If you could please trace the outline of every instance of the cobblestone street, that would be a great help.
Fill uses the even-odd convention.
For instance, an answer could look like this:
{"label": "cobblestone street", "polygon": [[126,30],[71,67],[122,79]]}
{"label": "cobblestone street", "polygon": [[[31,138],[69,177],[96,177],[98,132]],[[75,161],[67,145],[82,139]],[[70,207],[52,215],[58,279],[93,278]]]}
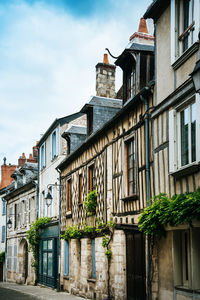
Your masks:
{"label": "cobblestone street", "polygon": [[22,285],[17,284],[13,283],[2,283],[1,281],[0,286],[0,300],[2,299],[7,300],[21,300],[25,299],[30,300],[40,299],[47,300],[79,300],[84,298],[77,297],[64,292],[56,292],[55,290],[43,287],[38,286]]}

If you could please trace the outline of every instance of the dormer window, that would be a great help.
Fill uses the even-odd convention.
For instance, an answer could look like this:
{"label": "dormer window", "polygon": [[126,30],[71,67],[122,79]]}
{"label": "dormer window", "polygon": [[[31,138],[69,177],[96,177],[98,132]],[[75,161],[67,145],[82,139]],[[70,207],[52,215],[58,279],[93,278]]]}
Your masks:
{"label": "dormer window", "polygon": [[57,155],[57,130],[55,129],[52,134],[51,137],[51,149],[52,151],[51,150],[52,156],[51,154],[52,161]]}
{"label": "dormer window", "polygon": [[93,107],[91,107],[88,109],[87,116],[87,134],[90,135],[92,134],[93,130]]}
{"label": "dormer window", "polygon": [[126,84],[126,89],[127,99],[129,99],[133,97],[136,93],[136,75],[135,68],[133,67],[131,68],[130,69],[128,73],[127,71]]}

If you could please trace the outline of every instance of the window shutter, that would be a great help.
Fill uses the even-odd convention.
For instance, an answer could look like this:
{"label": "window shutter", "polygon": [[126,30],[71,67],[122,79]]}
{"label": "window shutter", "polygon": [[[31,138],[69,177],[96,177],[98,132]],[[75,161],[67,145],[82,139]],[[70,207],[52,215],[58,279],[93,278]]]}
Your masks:
{"label": "window shutter", "polygon": [[69,243],[68,241],[64,241],[64,275],[67,276],[69,275]]}
{"label": "window shutter", "polygon": [[96,271],[95,256],[95,239],[93,239],[92,242],[92,278],[96,278]]}
{"label": "window shutter", "polygon": [[175,138],[175,112],[176,111],[173,110],[169,111],[169,171],[170,173],[175,171]]}
{"label": "window shutter", "polygon": [[5,241],[5,226],[3,224],[2,229],[2,237],[1,242],[4,243]]}

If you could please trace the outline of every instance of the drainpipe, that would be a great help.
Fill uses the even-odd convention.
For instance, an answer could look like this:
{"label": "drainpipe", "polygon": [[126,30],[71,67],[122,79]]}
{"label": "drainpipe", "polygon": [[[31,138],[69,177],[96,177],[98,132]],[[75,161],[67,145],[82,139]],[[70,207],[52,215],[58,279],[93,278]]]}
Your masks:
{"label": "drainpipe", "polygon": [[5,267],[4,278],[6,282],[7,278],[7,202],[3,197],[2,199],[5,203],[6,201],[6,222],[5,229],[6,233],[5,236],[6,234],[5,245]]}
{"label": "drainpipe", "polygon": [[58,257],[59,257],[58,262],[58,267],[59,265],[58,272],[59,272],[58,275],[58,282],[57,291],[60,291],[60,282],[61,266],[61,257],[60,253],[61,245],[60,233],[61,227],[61,219],[60,215],[61,211],[61,172],[57,167],[56,169],[59,174],[59,206],[58,223],[59,236],[58,240],[59,244],[59,248],[58,252],[59,250]]}
{"label": "drainpipe", "polygon": [[[145,155],[146,173],[145,171],[146,179],[146,190],[147,202],[147,206],[149,206],[150,195],[149,191],[150,179],[150,173],[149,154],[149,111],[149,104],[148,100],[141,95],[140,97],[141,101],[145,103]],[[149,240],[149,236],[147,236],[147,280],[148,294],[148,298],[149,300],[151,296],[149,295],[150,285],[151,284],[150,279],[150,248],[149,250],[150,245]]]}

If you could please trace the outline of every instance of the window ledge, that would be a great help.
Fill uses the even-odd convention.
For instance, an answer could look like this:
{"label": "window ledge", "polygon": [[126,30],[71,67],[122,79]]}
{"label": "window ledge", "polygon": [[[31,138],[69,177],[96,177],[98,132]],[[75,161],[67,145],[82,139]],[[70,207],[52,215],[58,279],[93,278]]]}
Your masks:
{"label": "window ledge", "polygon": [[132,195],[124,197],[120,200],[124,201],[129,201],[138,200],[139,198],[137,194],[132,194]]}
{"label": "window ledge", "polygon": [[56,156],[52,157],[51,161],[52,163],[55,159],[56,161],[56,159],[58,156],[59,155],[54,155]]}
{"label": "window ledge", "polygon": [[172,65],[173,69],[176,70],[190,58],[194,53],[198,51],[199,47],[199,43],[197,42],[196,42],[191,46],[177,59],[176,60]]}
{"label": "window ledge", "polygon": [[96,283],[96,279],[92,278],[86,280],[89,282]]}
{"label": "window ledge", "polygon": [[182,286],[175,286],[175,290],[177,291],[181,291],[187,293],[193,294],[197,294],[200,295],[200,289],[192,289],[188,287]]}
{"label": "window ledge", "polygon": [[67,219],[72,217],[72,213],[73,212],[69,211],[67,212],[66,213],[66,217]]}
{"label": "window ledge", "polygon": [[190,175],[190,174],[198,172],[200,169],[200,162],[198,163],[194,163],[183,167],[174,172],[173,172],[168,175],[171,175],[176,178],[178,178],[182,177],[186,175]]}
{"label": "window ledge", "polygon": [[62,277],[66,280],[69,280],[71,278],[67,275],[65,275]]}

